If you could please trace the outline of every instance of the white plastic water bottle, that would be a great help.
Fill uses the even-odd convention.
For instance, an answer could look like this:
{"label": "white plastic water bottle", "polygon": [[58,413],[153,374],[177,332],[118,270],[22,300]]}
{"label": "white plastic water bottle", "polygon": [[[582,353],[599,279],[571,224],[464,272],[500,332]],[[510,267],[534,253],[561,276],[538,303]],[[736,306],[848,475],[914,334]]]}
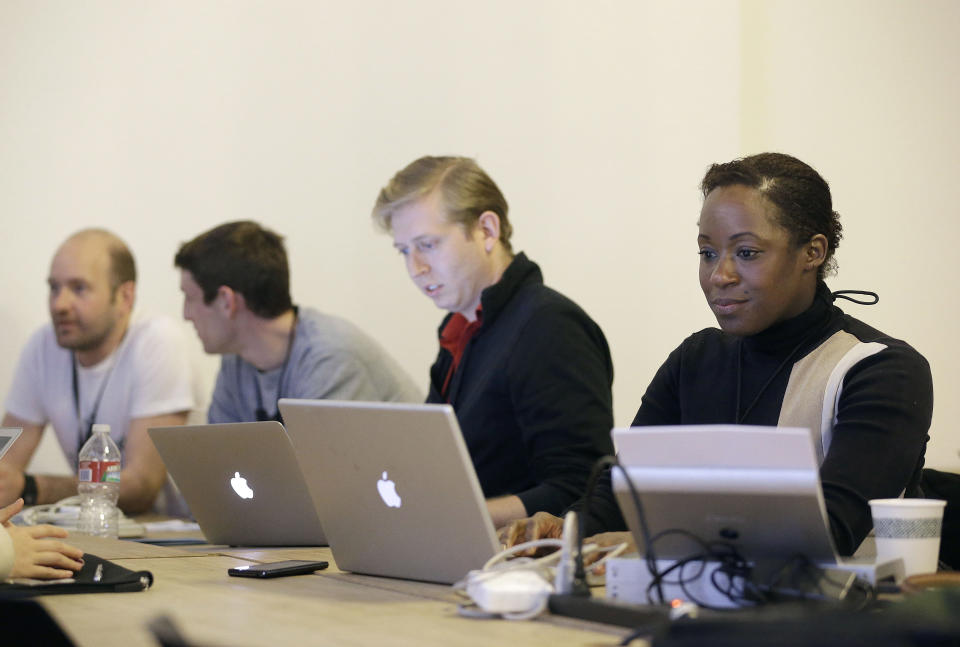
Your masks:
{"label": "white plastic water bottle", "polygon": [[78,491],[81,501],[81,505],[78,523],[78,531],[87,534],[117,538],[119,530],[119,512],[116,506],[119,494],[121,459],[119,449],[110,436],[110,426],[106,424],[93,424],[91,436],[84,445],[78,456]]}

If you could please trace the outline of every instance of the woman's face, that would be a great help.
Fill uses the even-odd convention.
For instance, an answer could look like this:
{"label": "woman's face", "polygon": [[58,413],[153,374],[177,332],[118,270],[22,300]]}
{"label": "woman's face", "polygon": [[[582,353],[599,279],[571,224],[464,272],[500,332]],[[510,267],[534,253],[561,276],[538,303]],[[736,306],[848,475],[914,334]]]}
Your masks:
{"label": "woman's face", "polygon": [[699,273],[701,287],[721,329],[732,334],[743,336],[756,334],[779,322],[797,316],[812,304],[817,282],[817,269],[824,261],[826,238],[819,234],[798,247],[791,240],[789,231],[777,223],[774,217],[776,207],[765,199],[757,190],[741,185],[733,185],[716,188],[706,196],[700,215],[698,242],[700,258]]}

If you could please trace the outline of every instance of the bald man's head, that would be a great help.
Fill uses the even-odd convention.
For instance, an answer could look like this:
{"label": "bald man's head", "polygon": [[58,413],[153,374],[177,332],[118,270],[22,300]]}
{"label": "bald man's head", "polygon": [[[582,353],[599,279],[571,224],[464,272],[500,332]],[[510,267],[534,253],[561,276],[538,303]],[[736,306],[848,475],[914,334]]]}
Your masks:
{"label": "bald man's head", "polygon": [[61,245],[61,249],[71,243],[88,245],[109,257],[110,262],[109,271],[111,288],[114,290],[122,284],[131,281],[136,282],[136,270],[134,258],[124,241],[108,230],[96,228],[91,228],[78,231],[73,234]]}
{"label": "bald man's head", "polygon": [[135,266],[128,248],[116,235],[102,229],[88,229],[73,234],[58,249],[52,260],[48,280],[50,314],[58,344],[77,353],[77,360],[85,367],[101,360],[116,348],[125,333],[135,300]]}

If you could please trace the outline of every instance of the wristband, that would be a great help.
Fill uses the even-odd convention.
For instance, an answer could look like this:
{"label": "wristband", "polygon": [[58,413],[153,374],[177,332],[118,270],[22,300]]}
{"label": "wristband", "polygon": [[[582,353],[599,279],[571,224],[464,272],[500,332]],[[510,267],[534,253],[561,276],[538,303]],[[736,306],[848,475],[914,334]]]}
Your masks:
{"label": "wristband", "polygon": [[23,498],[25,505],[30,506],[37,504],[37,485],[35,477],[29,474],[24,474],[24,485],[20,497]]}

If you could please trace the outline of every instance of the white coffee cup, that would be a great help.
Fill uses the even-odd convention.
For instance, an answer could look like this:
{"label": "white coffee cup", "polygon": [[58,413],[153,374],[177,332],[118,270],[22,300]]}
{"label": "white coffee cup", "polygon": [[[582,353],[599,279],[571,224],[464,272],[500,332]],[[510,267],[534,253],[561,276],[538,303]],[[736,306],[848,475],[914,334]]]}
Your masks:
{"label": "white coffee cup", "polygon": [[877,499],[869,501],[873,518],[878,562],[899,557],[903,559],[906,576],[937,572],[938,559],[943,515],[946,502],[942,500],[904,498],[906,499]]}

